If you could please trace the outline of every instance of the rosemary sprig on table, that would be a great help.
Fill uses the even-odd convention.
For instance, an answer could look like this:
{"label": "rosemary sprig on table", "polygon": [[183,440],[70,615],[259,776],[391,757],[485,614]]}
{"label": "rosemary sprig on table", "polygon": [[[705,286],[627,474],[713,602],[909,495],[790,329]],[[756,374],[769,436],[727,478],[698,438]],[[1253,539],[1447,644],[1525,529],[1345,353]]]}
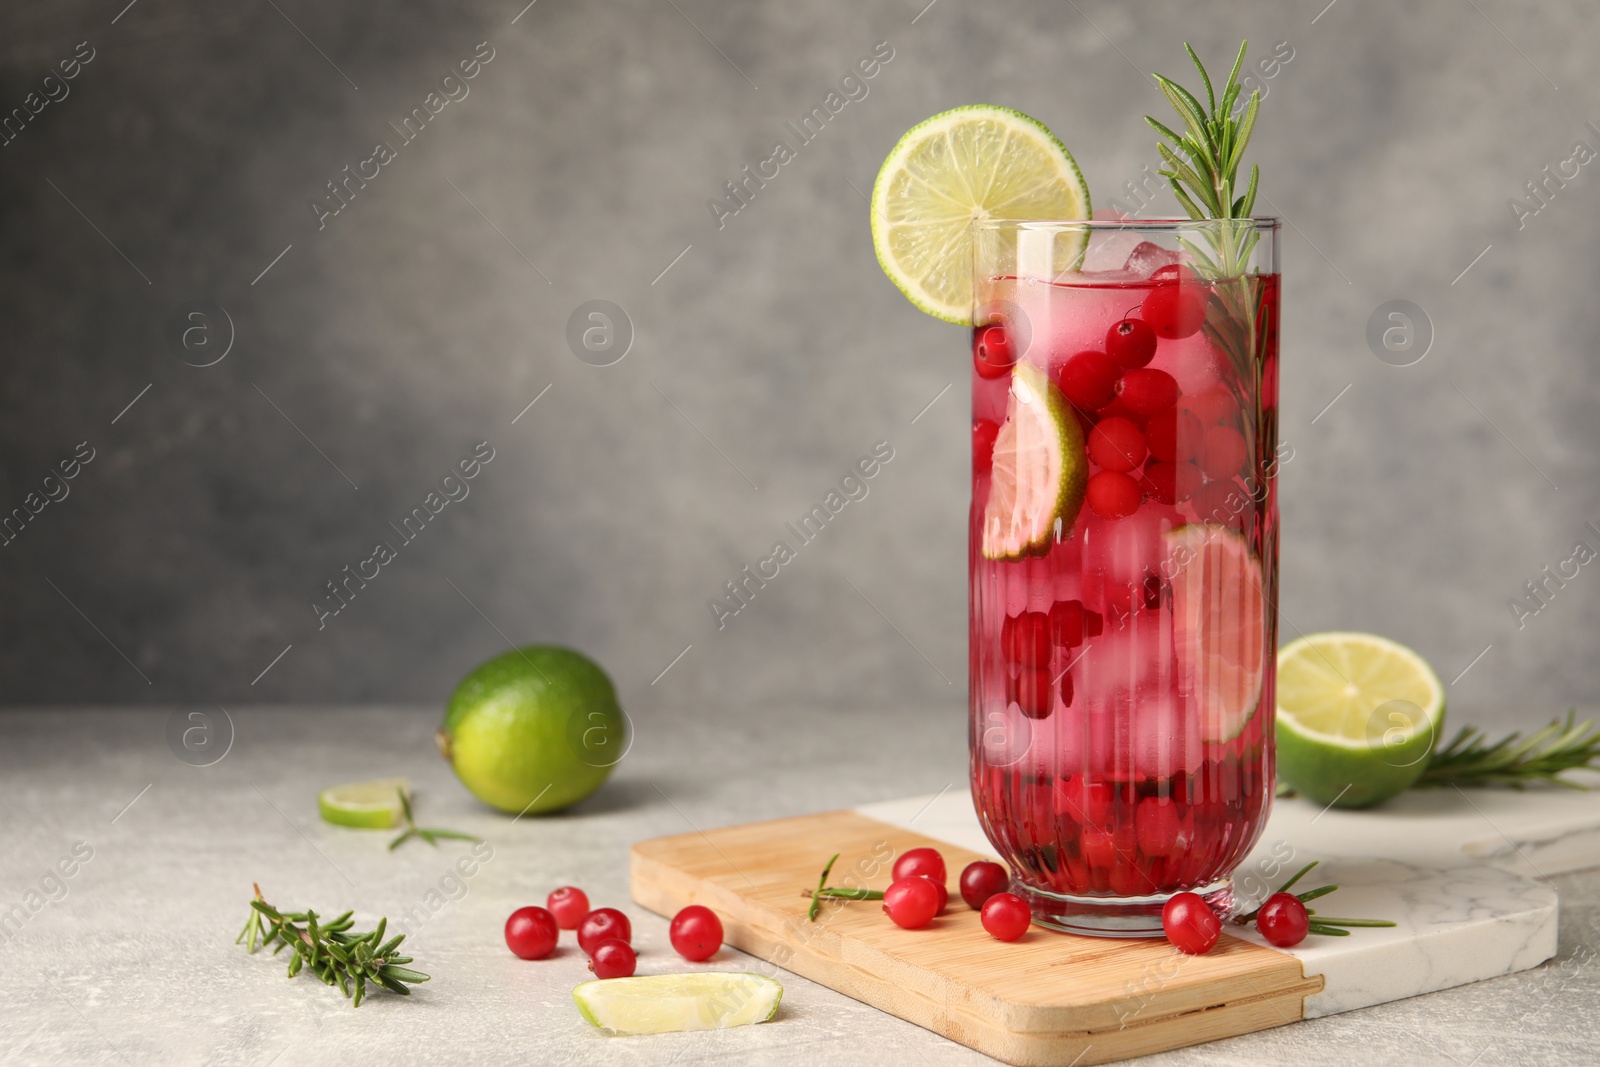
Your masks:
{"label": "rosemary sprig on table", "polygon": [[255,897],[251,902],[251,914],[235,943],[243,943],[252,955],[261,946],[275,944],[274,956],[286,947],[294,949],[286,974],[292,978],[305,968],[329,986],[336,986],[359,1007],[371,983],[405,996],[411,992],[407,985],[428,981],[431,976],[402,966],[413,961],[413,957],[395,954],[405,937],[403,933],[384,942],[387,919],[380,919],[375,929],[363,934],[351,934],[353,912],[347,911],[331,921],[320,920],[314,911],[282,913],[265,901],[258,885],[253,885]]}
{"label": "rosemary sprig on table", "polygon": [[461,832],[443,829],[417,827],[414,820],[408,795],[404,789],[397,789],[407,829],[397,836],[388,846],[388,850],[393,851],[413,836],[418,837],[437,847],[439,838],[474,841],[479,840],[478,836]]}
{"label": "rosemary sprig on table", "polygon": [[1576,721],[1574,708],[1564,719],[1558,719],[1525,738],[1516,731],[1491,744],[1477,727],[1463,727],[1448,744],[1434,750],[1416,787],[1463,786],[1506,786],[1519,789],[1539,781],[1574,789],[1584,789],[1588,786],[1559,777],[1563,772],[1581,768],[1600,769],[1600,727],[1594,720]]}
{"label": "rosemary sprig on table", "polygon": [[[1326,936],[1349,936],[1349,928],[1382,928],[1395,927],[1397,923],[1387,920],[1330,917],[1319,915],[1314,909],[1306,908],[1309,921],[1308,933]],[[1339,887],[1335,885],[1326,885],[1293,895],[1304,904],[1336,891]],[[1278,893],[1288,892],[1297,882],[1318,865],[1319,861],[1312,861],[1300,870],[1279,888]],[[1240,925],[1247,925],[1256,919],[1262,908],[1258,907],[1252,911],[1234,917],[1233,922]]]}

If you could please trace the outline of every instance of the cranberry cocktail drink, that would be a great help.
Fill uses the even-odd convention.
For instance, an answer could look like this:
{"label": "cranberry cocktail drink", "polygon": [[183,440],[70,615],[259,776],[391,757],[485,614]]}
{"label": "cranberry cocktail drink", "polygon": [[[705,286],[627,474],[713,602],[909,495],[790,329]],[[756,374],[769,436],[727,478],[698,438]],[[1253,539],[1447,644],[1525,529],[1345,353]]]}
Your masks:
{"label": "cranberry cocktail drink", "polygon": [[999,105],[970,105],[939,113],[909,130],[885,159],[871,197],[874,249],[885,272],[918,309],[971,330],[972,461],[969,575],[971,786],[980,821],[1039,925],[1115,937],[1160,935],[1163,906],[1179,892],[1200,894],[1175,903],[1226,914],[1233,901],[1229,878],[1260,834],[1274,786],[1277,524],[1278,224],[1254,215],[1260,168],[1241,169],[1262,98],[1239,82],[1247,48],[1241,43],[1226,80],[1216,81],[1186,44],[1199,81],[1194,93],[1159,73],[1152,79],[1177,116],[1176,127],[1147,116],[1170,191],[1188,219],[1137,220],[1118,210],[1093,212],[1089,182],[1059,138],[1035,118]]}
{"label": "cranberry cocktail drink", "polygon": [[971,786],[982,824],[1042,924],[1081,932],[1133,936],[1160,933],[1160,907],[1174,892],[1198,891],[1220,910],[1230,902],[1229,876],[1260,835],[1272,790],[1277,521],[1275,493],[1278,289],[1274,220],[977,222],[973,238],[973,457],[970,562]]}

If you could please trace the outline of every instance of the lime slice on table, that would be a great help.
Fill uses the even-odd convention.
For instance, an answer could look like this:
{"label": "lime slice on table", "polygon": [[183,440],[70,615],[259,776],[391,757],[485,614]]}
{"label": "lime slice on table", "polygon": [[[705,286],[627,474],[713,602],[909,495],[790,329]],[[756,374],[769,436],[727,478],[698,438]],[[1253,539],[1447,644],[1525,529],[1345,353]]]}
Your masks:
{"label": "lime slice on table", "polygon": [[985,559],[1010,560],[1048,549],[1058,534],[1071,526],[1082,506],[1087,476],[1087,463],[1082,432],[1064,396],[1038,367],[1022,360],[1013,367],[1006,417],[995,439],[989,495],[983,519],[982,550]]}
{"label": "lime slice on table", "polygon": [[1171,580],[1174,641],[1190,693],[1199,705],[1202,740],[1211,743],[1228,742],[1239,735],[1259,707],[1266,647],[1261,563],[1240,535],[1224,526],[1191,523],[1165,533],[1165,557],[1174,572]]}
{"label": "lime slice on table", "polygon": [[1304,636],[1279,651],[1277,675],[1277,755],[1279,775],[1298,792],[1319,803],[1350,808],[1368,807],[1403,791],[1421,776],[1446,714],[1444,689],[1436,673],[1416,652],[1389,639],[1365,633],[1331,632]]}
{"label": "lime slice on table", "polygon": [[318,794],[319,813],[324,820],[335,825],[367,829],[385,829],[393,827],[400,821],[402,807],[399,796],[401,790],[410,795],[409,778],[396,777],[349,783],[325,789]]}
{"label": "lime slice on table", "polygon": [[572,995],[585,1019],[595,1026],[615,1034],[631,1035],[717,1029],[770,1021],[777,1013],[784,988],[774,979],[746,972],[705,971],[596,980],[576,985]]}
{"label": "lime slice on table", "polygon": [[[1035,119],[1012,109],[990,105],[970,105],[937,114],[909,130],[889,154],[876,179],[871,201],[873,241],[882,269],[919,309],[952,323],[971,326],[972,274],[970,224],[975,219],[1088,219],[1090,212],[1089,190],[1075,162],[1060,141]],[[1082,250],[1057,241],[1060,270],[1066,270]]]}

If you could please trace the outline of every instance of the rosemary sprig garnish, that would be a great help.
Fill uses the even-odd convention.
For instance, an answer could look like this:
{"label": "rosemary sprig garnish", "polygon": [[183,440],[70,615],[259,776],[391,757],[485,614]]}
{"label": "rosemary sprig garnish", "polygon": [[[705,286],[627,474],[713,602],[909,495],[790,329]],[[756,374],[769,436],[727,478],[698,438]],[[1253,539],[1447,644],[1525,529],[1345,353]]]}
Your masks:
{"label": "rosemary sprig garnish", "polygon": [[432,828],[419,828],[415,824],[408,795],[404,789],[397,789],[407,829],[390,842],[387,849],[392,852],[412,836],[419,837],[437,848],[438,838],[474,841],[481,840],[475,835],[451,830]]}
{"label": "rosemary sprig garnish", "polygon": [[[1355,919],[1321,916],[1314,909],[1306,908],[1309,920],[1308,933],[1326,936],[1349,936],[1349,927],[1378,928],[1395,927],[1396,923],[1388,920],[1370,919]],[[1294,894],[1303,904],[1334,892],[1338,889],[1338,885],[1324,885],[1314,889]],[[1276,892],[1280,893],[1287,892],[1321,861],[1312,861],[1287,880]],[[1261,909],[1259,905],[1255,910],[1234,917],[1233,922],[1240,925],[1248,925],[1256,919]]]}
{"label": "rosemary sprig garnish", "polygon": [[1465,786],[1471,787],[1504,786],[1519,789],[1540,781],[1581,791],[1589,786],[1559,777],[1563,772],[1581,768],[1600,769],[1600,727],[1594,720],[1576,721],[1574,708],[1564,719],[1558,719],[1525,738],[1516,731],[1491,744],[1478,727],[1463,727],[1449,743],[1431,753],[1427,767],[1417,782],[1416,787]]}
{"label": "rosemary sprig garnish", "polygon": [[1249,220],[1258,190],[1259,166],[1252,164],[1247,188],[1236,197],[1238,168],[1251,136],[1260,105],[1260,90],[1254,90],[1240,117],[1233,116],[1241,86],[1237,81],[1248,43],[1242,42],[1219,101],[1206,69],[1189,43],[1184,46],[1204,84],[1207,104],[1203,107],[1197,97],[1169,78],[1156,73],[1152,77],[1184,122],[1185,132],[1180,134],[1148,115],[1145,121],[1170,143],[1158,142],[1157,149],[1167,168],[1159,171],[1191,219],[1247,220],[1239,226],[1222,226],[1210,237],[1217,257],[1213,259],[1185,237],[1178,241],[1194,258],[1198,269],[1213,277],[1232,278],[1242,271],[1259,235]]}
{"label": "rosemary sprig garnish", "polygon": [[1184,45],[1204,84],[1207,102],[1204,108],[1193,94],[1162,74],[1152,76],[1186,125],[1186,132],[1180,135],[1151,116],[1145,120],[1172,144],[1157,144],[1162,158],[1169,169],[1160,171],[1191,219],[1250,218],[1258,186],[1259,167],[1253,164],[1247,189],[1235,199],[1238,169],[1255,124],[1260,102],[1260,89],[1253,91],[1241,117],[1233,114],[1241,87],[1237,82],[1248,44],[1242,41],[1219,103],[1206,69],[1189,43]]}
{"label": "rosemary sprig garnish", "polygon": [[314,911],[282,913],[265,901],[258,884],[253,884],[255,895],[248,920],[236,940],[254,954],[260,946],[275,944],[274,956],[286,947],[294,949],[286,974],[292,978],[305,968],[329,986],[337,986],[357,1007],[364,1001],[368,984],[375,984],[401,995],[410,995],[409,985],[427,981],[431,976],[405,967],[414,958],[395,953],[406,937],[403,933],[384,942],[387,918],[380,919],[375,929],[363,934],[351,934],[353,912],[347,911],[331,921],[320,920]]}
{"label": "rosemary sprig garnish", "polygon": [[[1248,43],[1243,41],[1219,95],[1203,63],[1189,43],[1184,46],[1203,83],[1205,102],[1170,78],[1154,73],[1156,84],[1182,120],[1182,134],[1149,115],[1145,120],[1164,139],[1156,145],[1165,167],[1159,171],[1191,220],[1212,222],[1203,230],[1210,252],[1182,233],[1175,240],[1188,255],[1190,267],[1210,291],[1203,331],[1228,360],[1234,373],[1226,383],[1244,412],[1255,411],[1255,419],[1243,427],[1249,454],[1266,458],[1276,447],[1276,406],[1259,402],[1269,337],[1275,326],[1266,303],[1268,282],[1252,269],[1251,257],[1262,231],[1251,217],[1259,184],[1259,166],[1252,164],[1245,189],[1239,190],[1238,171],[1256,123],[1261,97],[1257,88],[1240,110],[1240,75]],[[1252,474],[1252,494],[1261,500],[1266,483]]]}

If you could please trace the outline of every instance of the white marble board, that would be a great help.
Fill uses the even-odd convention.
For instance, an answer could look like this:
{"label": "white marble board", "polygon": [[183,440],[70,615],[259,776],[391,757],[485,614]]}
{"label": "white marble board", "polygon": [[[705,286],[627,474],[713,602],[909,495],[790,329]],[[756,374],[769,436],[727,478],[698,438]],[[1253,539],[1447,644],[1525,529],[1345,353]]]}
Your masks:
{"label": "white marble board", "polygon": [[[1347,938],[1312,937],[1290,951],[1302,960],[1307,975],[1323,974],[1326,988],[1306,1000],[1305,1017],[1322,1016],[1456,986],[1536,966],[1556,953],[1557,896],[1544,879],[1561,872],[1600,865],[1600,793],[1547,789],[1525,791],[1444,789],[1411,792],[1369,812],[1329,809],[1295,797],[1276,801],[1261,841],[1235,875],[1241,896],[1259,898],[1312,858],[1322,861],[1305,885],[1339,884],[1321,907],[1329,914],[1393,919],[1398,927],[1359,929]],[[993,854],[965,789],[955,787],[935,795],[869,804],[856,809],[860,814],[982,853]],[[1230,932],[1265,945],[1252,927],[1229,927]]]}

